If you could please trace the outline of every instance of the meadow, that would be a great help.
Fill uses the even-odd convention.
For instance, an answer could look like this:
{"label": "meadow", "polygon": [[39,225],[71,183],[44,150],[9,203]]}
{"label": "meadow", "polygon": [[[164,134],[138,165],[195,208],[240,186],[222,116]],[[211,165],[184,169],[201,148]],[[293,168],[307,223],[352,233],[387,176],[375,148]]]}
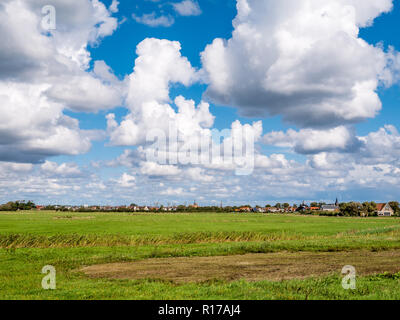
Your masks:
{"label": "meadow", "polygon": [[[20,211],[16,212],[0,212],[0,299],[236,299],[400,299],[400,218],[356,218],[242,213],[238,214],[204,213],[68,213],[46,211]],[[341,283],[342,279],[341,268],[346,264],[354,265],[358,271],[356,290],[343,290]],[[55,266],[57,273],[57,290],[42,290],[41,282],[44,275],[40,272],[45,265]]]}

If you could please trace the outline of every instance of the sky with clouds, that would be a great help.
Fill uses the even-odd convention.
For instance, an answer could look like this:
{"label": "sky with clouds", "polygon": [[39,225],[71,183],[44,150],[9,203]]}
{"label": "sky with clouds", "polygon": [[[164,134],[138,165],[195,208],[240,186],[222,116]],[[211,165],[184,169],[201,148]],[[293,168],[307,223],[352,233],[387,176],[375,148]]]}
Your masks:
{"label": "sky with clouds", "polygon": [[[44,204],[182,204],[196,201],[202,205],[230,205],[309,201],[358,200],[388,201],[400,199],[400,90],[400,5],[393,0],[224,0],[1,0],[0,12],[0,202],[25,199]],[[55,15],[45,7],[55,8]],[[49,29],[53,16],[55,25]]]}

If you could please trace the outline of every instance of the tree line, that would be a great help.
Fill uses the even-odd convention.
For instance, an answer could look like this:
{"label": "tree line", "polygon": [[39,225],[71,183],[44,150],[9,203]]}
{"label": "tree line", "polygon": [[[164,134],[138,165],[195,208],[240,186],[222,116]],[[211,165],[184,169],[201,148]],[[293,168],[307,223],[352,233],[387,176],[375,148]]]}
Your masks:
{"label": "tree line", "polygon": [[[344,203],[339,204],[339,211],[335,212],[311,211],[311,210],[303,212],[303,214],[315,214],[329,216],[333,216],[364,217],[368,217],[377,216],[377,204],[374,202],[366,202],[362,203],[358,202],[350,202]],[[393,201],[388,203],[394,211],[394,216],[400,216],[400,207],[399,202]]]}
{"label": "tree line", "polygon": [[27,210],[31,210],[36,208],[36,204],[31,201],[26,202],[24,201],[19,201],[11,202],[11,201],[4,204],[0,205],[0,211],[10,211]]}
{"label": "tree line", "polygon": [[[377,204],[374,202],[366,202],[362,203],[358,202],[349,202],[347,203],[340,203],[338,211],[332,212],[309,210],[302,211],[301,214],[312,214],[330,216],[349,216],[364,217],[377,216]],[[234,206],[220,207],[216,206],[198,207],[189,207],[181,205],[176,207],[174,211],[179,212],[226,212],[224,213],[233,212],[241,207]],[[14,202],[9,202],[0,206],[0,211],[7,211],[30,210],[35,209],[36,205],[31,201],[16,201]],[[101,211],[105,211],[100,209],[86,208],[82,207],[77,209],[69,209],[65,207],[57,207],[49,205],[43,208],[45,210],[70,211],[88,212]],[[396,200],[388,203],[394,211],[396,216],[400,216],[400,204]],[[132,206],[127,208],[122,207],[113,209],[106,211],[117,212],[127,212],[134,211]],[[277,208],[287,208],[291,205],[287,203],[282,204],[278,203],[274,206]],[[320,207],[325,203],[311,203],[310,207]],[[149,211],[163,211],[163,205],[157,210],[154,208],[149,209]],[[243,207],[251,207],[249,204]],[[270,205],[266,205],[266,208],[271,207]],[[296,208],[297,204],[292,206]]]}

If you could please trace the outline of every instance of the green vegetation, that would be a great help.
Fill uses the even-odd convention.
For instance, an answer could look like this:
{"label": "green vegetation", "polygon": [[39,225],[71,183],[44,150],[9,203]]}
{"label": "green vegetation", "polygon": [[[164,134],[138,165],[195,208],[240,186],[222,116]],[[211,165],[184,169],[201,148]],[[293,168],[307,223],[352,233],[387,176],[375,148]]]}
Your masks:
{"label": "green vegetation", "polygon": [[29,201],[28,202],[22,201],[18,201],[14,202],[9,202],[5,204],[0,205],[0,211],[11,211],[26,210],[30,210],[35,208],[36,206],[33,202]]}
{"label": "green vegetation", "polygon": [[[248,253],[289,252],[337,252],[344,251],[356,253],[360,250],[375,251],[400,250],[400,220],[396,218],[383,218],[329,217],[315,216],[217,213],[161,213],[153,214],[131,213],[68,213],[49,211],[0,212],[0,299],[396,299],[400,298],[399,273],[387,273],[358,277],[356,291],[347,291],[342,288],[340,271],[327,276],[279,281],[222,281],[217,279],[199,283],[187,283],[179,284],[168,281],[155,279],[137,280],[90,278],[78,270],[84,266],[107,263],[136,261],[149,258],[238,255]],[[46,265],[54,265],[57,270],[57,290],[42,290],[41,285],[41,268]]]}
{"label": "green vegetation", "polygon": [[400,216],[400,206],[399,202],[395,201],[391,201],[393,202],[389,202],[389,204],[394,211],[395,211],[395,215],[398,216]]}

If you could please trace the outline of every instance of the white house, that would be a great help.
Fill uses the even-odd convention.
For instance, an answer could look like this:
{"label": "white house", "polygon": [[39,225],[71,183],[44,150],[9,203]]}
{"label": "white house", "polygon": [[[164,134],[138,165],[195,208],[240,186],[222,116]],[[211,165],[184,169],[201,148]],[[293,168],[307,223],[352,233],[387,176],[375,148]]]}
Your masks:
{"label": "white house", "polygon": [[338,199],[337,198],[335,204],[330,204],[322,205],[321,210],[324,211],[332,212],[336,212],[340,210],[339,203]]}
{"label": "white house", "polygon": [[377,206],[377,212],[378,216],[392,216],[394,215],[394,211],[389,204],[390,203],[378,203]]}

